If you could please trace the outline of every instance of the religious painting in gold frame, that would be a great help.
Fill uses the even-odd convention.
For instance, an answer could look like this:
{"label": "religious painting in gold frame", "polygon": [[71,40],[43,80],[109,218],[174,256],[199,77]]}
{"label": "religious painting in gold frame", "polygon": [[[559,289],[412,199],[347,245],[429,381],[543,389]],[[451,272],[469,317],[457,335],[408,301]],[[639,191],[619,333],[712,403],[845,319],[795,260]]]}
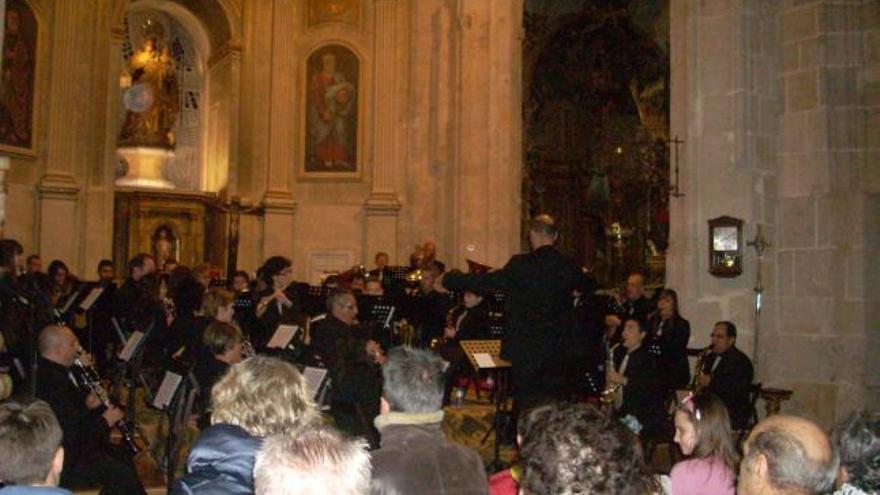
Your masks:
{"label": "religious painting in gold frame", "polygon": [[300,171],[303,178],[316,179],[360,179],[362,167],[361,147],[360,60],[352,50],[340,44],[329,44],[321,47],[311,53],[306,62],[304,139],[303,144],[304,155]]}
{"label": "religious painting in gold frame", "polygon": [[38,38],[38,21],[34,11],[26,0],[6,0],[4,19],[2,61],[2,71],[0,71],[0,151],[21,155],[34,156],[35,152],[35,100]]}
{"label": "religious painting in gold frame", "polygon": [[327,23],[343,23],[358,27],[360,23],[360,0],[309,0],[308,5],[308,25],[311,27]]}

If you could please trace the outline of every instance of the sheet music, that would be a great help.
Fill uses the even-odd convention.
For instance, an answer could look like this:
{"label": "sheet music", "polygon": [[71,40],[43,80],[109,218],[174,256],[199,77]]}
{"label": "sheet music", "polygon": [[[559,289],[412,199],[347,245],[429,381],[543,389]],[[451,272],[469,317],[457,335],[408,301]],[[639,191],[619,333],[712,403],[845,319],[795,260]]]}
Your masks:
{"label": "sheet music", "polygon": [[288,346],[300,328],[298,325],[280,325],[275,332],[267,345],[267,348],[274,348],[283,349]]}
{"label": "sheet music", "polygon": [[487,353],[474,353],[474,359],[480,368],[492,368],[497,367],[491,355]]}
{"label": "sheet music", "polygon": [[182,380],[182,376],[172,372],[166,371],[162,381],[153,401],[153,405],[158,409],[163,410],[170,404]]}
{"label": "sheet music", "polygon": [[119,359],[125,362],[129,361],[137,349],[140,343],[144,336],[144,333],[135,330],[129,338],[121,352],[119,354]]}
{"label": "sheet music", "polygon": [[310,367],[306,366],[303,371],[303,375],[306,381],[306,385],[312,398],[317,400],[317,395],[320,389],[321,384],[327,375],[328,370],[323,368]]}
{"label": "sheet music", "polygon": [[94,287],[90,292],[82,302],[81,301],[80,308],[85,311],[88,311],[101,295],[105,289],[102,287]]}
{"label": "sheet music", "polygon": [[64,305],[61,309],[61,314],[66,314],[75,300],[77,299],[81,292],[81,289],[78,289],[71,294],[66,301]]}

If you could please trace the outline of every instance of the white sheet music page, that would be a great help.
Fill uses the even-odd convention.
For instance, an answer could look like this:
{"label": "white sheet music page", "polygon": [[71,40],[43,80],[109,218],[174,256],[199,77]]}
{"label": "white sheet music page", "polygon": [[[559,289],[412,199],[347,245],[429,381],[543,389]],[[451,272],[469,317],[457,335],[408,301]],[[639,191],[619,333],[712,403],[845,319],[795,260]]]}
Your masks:
{"label": "white sheet music page", "polygon": [[477,364],[481,368],[492,368],[497,367],[491,355],[487,353],[475,353],[474,358]]}
{"label": "white sheet music page", "polygon": [[85,299],[81,302],[80,307],[83,311],[88,311],[91,307],[97,300],[104,291],[104,287],[94,287],[90,292]]}
{"label": "white sheet music page", "polygon": [[182,376],[172,372],[166,371],[159,388],[154,398],[153,405],[158,409],[164,409],[170,404],[177,389],[182,380]]}
{"label": "white sheet music page", "polygon": [[274,348],[283,349],[287,347],[299,329],[299,325],[280,325],[275,332],[267,345],[268,348]]}
{"label": "white sheet music page", "polygon": [[322,368],[310,367],[304,367],[303,375],[306,381],[307,387],[312,398],[316,398],[320,386],[322,382],[327,374],[327,370]]}
{"label": "white sheet music page", "polygon": [[119,359],[125,362],[129,361],[137,348],[145,333],[139,331],[135,331],[129,338],[121,352],[119,354]]}

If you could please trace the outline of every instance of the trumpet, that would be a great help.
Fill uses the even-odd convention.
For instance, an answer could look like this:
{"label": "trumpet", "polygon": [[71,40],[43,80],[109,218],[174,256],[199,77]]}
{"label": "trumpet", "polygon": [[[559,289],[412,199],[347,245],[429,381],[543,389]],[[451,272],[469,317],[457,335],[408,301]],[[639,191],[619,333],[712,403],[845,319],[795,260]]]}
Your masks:
{"label": "trumpet", "polygon": [[689,389],[693,392],[697,392],[698,386],[699,386],[698,381],[699,376],[702,374],[705,363],[706,358],[712,349],[712,345],[708,345],[703,351],[701,351],[697,358],[694,369],[694,374],[690,384]]}
{"label": "trumpet", "polygon": [[[116,406],[111,400],[109,395],[101,384],[100,377],[97,372],[92,366],[85,364],[81,357],[84,353],[83,348],[78,348],[76,357],[73,364],[78,368],[83,382],[88,389],[95,394],[103,405],[108,408]],[[134,429],[129,423],[124,420],[119,420],[115,425],[120,432],[125,443],[129,450],[134,454],[140,453],[141,449],[135,442],[133,433]]]}

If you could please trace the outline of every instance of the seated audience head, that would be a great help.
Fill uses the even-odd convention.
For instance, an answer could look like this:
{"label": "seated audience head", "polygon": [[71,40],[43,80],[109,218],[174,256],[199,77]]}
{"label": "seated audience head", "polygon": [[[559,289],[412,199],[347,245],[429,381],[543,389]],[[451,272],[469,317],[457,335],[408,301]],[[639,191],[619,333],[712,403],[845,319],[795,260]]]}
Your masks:
{"label": "seated audience head", "polygon": [[640,320],[633,318],[629,318],[624,321],[623,331],[621,335],[622,339],[622,343],[625,348],[629,350],[633,350],[639,347],[643,342],[647,334],[647,332]]}
{"label": "seated audience head", "polygon": [[77,352],[80,347],[78,340],[75,335],[69,328],[64,326],[51,325],[46,327],[40,332],[38,344],[40,355],[46,359],[66,367],[72,366],[77,356]]}
{"label": "seated audience head", "polygon": [[784,415],[775,415],[765,419],[755,426],[743,446],[744,456],[740,467],[737,493],[741,495],[778,494],[818,495],[832,490],[837,474],[839,461],[828,437],[820,427],[807,419]]}
{"label": "seated audience head", "polygon": [[838,485],[847,484],[861,490],[866,493],[880,493],[880,413],[862,411],[854,413],[837,426],[832,433],[832,441],[840,456],[840,470],[838,480]]}
{"label": "seated audience head", "polygon": [[66,264],[62,261],[56,259],[51,262],[48,268],[47,273],[59,287],[66,284],[68,278],[69,270]]}
{"label": "seated audience head", "polygon": [[379,252],[375,255],[374,259],[377,269],[381,270],[388,266],[389,262],[389,255],[384,252]]}
{"label": "seated audience head", "polygon": [[388,351],[386,362],[383,368],[384,381],[382,402],[383,412],[428,413],[439,411],[442,407],[443,393],[443,360],[434,354],[407,346],[398,346]]}
{"label": "seated audience head", "polygon": [[524,436],[521,451],[523,473],[520,482],[521,493],[525,495],[538,495],[549,494],[642,495],[654,492],[657,488],[653,477],[645,465],[637,438],[626,426],[615,420],[608,420],[604,414],[593,406],[585,404],[559,404],[547,409],[539,409],[531,413],[536,415]]}
{"label": "seated audience head", "polygon": [[233,290],[237,292],[241,292],[249,289],[250,277],[247,272],[239,270],[235,272],[233,276],[232,285]]}
{"label": "seated audience head", "polygon": [[20,270],[23,266],[23,249],[20,243],[13,239],[0,239],[0,269],[10,274],[13,278],[17,277]]}
{"label": "seated audience head", "polygon": [[319,416],[307,390],[305,379],[293,365],[276,358],[260,356],[256,356],[234,365],[214,386],[211,393],[213,410],[211,420],[213,424],[223,423],[239,426],[253,436],[264,437],[281,433],[292,433],[303,427],[313,425]]}
{"label": "seated audience head", "polygon": [[347,289],[336,289],[328,296],[327,303],[327,310],[333,316],[348,325],[351,325],[355,323],[358,312],[357,302],[352,291]]}
{"label": "seated audience head", "polygon": [[661,289],[657,302],[658,311],[662,317],[669,317],[679,314],[679,309],[677,292],[672,289],[666,288],[662,290]]}
{"label": "seated audience head", "polygon": [[479,305],[483,302],[484,298],[483,292],[476,289],[469,289],[464,291],[462,296],[464,305],[467,309],[473,308]]}
{"label": "seated audience head", "polygon": [[262,278],[268,287],[275,289],[284,289],[292,282],[293,278],[292,264],[290,260],[281,256],[274,256],[267,259],[262,268]]}
{"label": "seated audience head", "polygon": [[364,294],[372,296],[380,296],[384,295],[384,288],[381,281],[377,278],[371,278],[366,279]]}
{"label": "seated audience head", "polygon": [[726,321],[720,321],[715,324],[711,333],[712,352],[716,354],[722,354],[726,352],[735,345],[737,334],[736,326],[732,322]]}
{"label": "seated audience head", "polygon": [[220,287],[216,287],[209,290],[204,294],[202,302],[202,312],[204,316],[227,323],[232,322],[235,313],[233,305],[235,296],[234,293]]}
{"label": "seated audience head", "polygon": [[675,433],[674,442],[678,444],[684,456],[699,458],[714,458],[723,462],[735,474],[739,461],[739,455],[734,441],[728,412],[723,402],[713,394],[701,394],[696,396],[690,395],[677,407],[674,416]]}
{"label": "seated audience head", "polygon": [[215,358],[228,364],[236,364],[242,360],[242,348],[243,334],[237,327],[227,322],[219,321],[213,321],[206,329],[203,338],[203,343]]}
{"label": "seated audience head", "polygon": [[626,295],[628,300],[634,301],[644,296],[644,276],[640,273],[633,273],[628,276],[626,284]]}
{"label": "seated audience head", "polygon": [[102,259],[99,263],[97,268],[97,272],[99,277],[99,281],[104,282],[112,282],[115,277],[115,269],[112,261],[108,259]]}
{"label": "seated audience head", "polygon": [[344,438],[339,432],[326,427],[305,430],[294,434],[281,434],[266,438],[257,454],[254,472],[256,495],[283,495],[293,493],[300,495],[367,495],[370,490],[370,458],[365,441]]}
{"label": "seated audience head", "polygon": [[549,214],[542,214],[533,218],[530,223],[529,234],[530,243],[533,249],[554,244],[558,237],[558,228],[554,219]]}
{"label": "seated audience head", "polygon": [[62,439],[62,430],[50,406],[45,402],[38,400],[26,402],[8,400],[0,404],[0,450],[3,454],[3,460],[0,464],[0,480],[9,485],[57,486],[59,481],[63,465],[64,453],[61,443]]}
{"label": "seated audience head", "polygon": [[42,262],[41,257],[37,254],[32,254],[27,257],[26,266],[26,273],[30,274],[42,272]]}

